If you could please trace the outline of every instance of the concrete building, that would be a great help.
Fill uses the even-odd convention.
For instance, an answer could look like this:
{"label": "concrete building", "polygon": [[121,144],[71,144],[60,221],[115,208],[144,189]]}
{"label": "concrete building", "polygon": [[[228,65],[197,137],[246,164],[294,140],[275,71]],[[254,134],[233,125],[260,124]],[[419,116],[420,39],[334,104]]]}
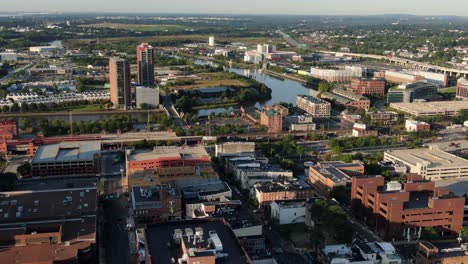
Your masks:
{"label": "concrete building", "polygon": [[142,86],[153,87],[155,86],[154,69],[154,50],[152,46],[146,43],[143,43],[137,47],[137,76],[138,84]]}
{"label": "concrete building", "polygon": [[272,201],[277,200],[289,200],[304,199],[308,199],[316,197],[316,194],[314,188],[302,185],[296,182],[285,181],[283,182],[268,182],[256,184],[253,188],[254,193],[257,200],[260,206],[269,206]]}
{"label": "concrete building", "polygon": [[460,78],[459,80],[458,78],[457,84],[456,97],[459,98],[464,99],[468,99],[468,80],[464,78]]}
{"label": "concrete building", "polygon": [[380,78],[356,78],[351,80],[351,84],[349,90],[350,91],[356,94],[363,95],[378,95],[383,96],[385,93],[385,80]]}
{"label": "concrete building", "polygon": [[327,264],[345,263],[350,264],[401,264],[402,260],[391,243],[385,242],[364,242],[356,239],[352,245],[341,244],[337,245],[328,245],[320,249],[318,263]]}
{"label": "concrete building", "polygon": [[377,130],[369,130],[366,124],[354,123],[352,132],[352,136],[355,137],[359,137],[374,136],[378,136],[378,134],[379,134]]}
{"label": "concrete building", "polygon": [[387,103],[399,103],[401,102],[406,103],[410,103],[416,100],[423,100],[432,99],[436,98],[437,94],[437,87],[431,83],[423,82],[415,82],[417,83],[403,84],[392,88],[388,91],[387,98]]}
{"label": "concrete building", "polygon": [[395,124],[398,120],[398,114],[397,112],[387,111],[378,111],[374,112],[369,112],[368,115],[372,123],[374,123],[383,126],[391,125]]}
{"label": "concrete building", "polygon": [[109,70],[110,92],[110,98],[114,108],[123,109],[127,110],[131,108],[131,96],[130,83],[131,79],[130,70],[130,66],[128,62],[124,59],[120,58],[111,58],[109,62]]}
{"label": "concrete building", "polygon": [[391,103],[390,107],[402,112],[409,114],[415,117],[429,117],[433,116],[452,117],[460,114],[464,110],[468,109],[468,100],[456,101],[444,101],[424,102],[402,103]]}
{"label": "concrete building", "polygon": [[1,53],[0,54],[0,61],[17,61],[18,58],[16,53],[7,52],[3,52]]}
{"label": "concrete building", "polygon": [[365,70],[364,68],[352,66],[347,66],[343,69],[324,69],[311,67],[311,73],[312,77],[313,77],[331,82],[346,82],[350,81],[355,78],[359,78],[362,77]]}
{"label": "concrete building", "polygon": [[141,225],[157,223],[182,219],[182,198],[179,190],[169,185],[155,185],[157,186],[145,187],[133,186],[131,194],[131,201],[133,216],[136,224]]}
{"label": "concrete building", "polygon": [[448,76],[447,74],[431,72],[421,71],[385,71],[385,79],[389,82],[397,84],[404,84],[424,81],[433,84],[438,87],[446,87],[448,84]]}
{"label": "concrete building", "polygon": [[418,246],[418,250],[416,254],[416,263],[434,264],[441,263],[464,263],[468,261],[468,246],[466,243],[462,244],[456,243],[432,243],[428,241],[421,241]]}
{"label": "concrete building", "polygon": [[385,151],[384,156],[385,161],[399,162],[403,163],[407,167],[409,172],[418,174],[428,180],[459,179],[468,179],[468,162],[464,159],[459,157],[437,149],[406,149],[404,150],[389,150]]}
{"label": "concrete building", "polygon": [[215,47],[216,45],[215,41],[215,37],[214,36],[210,36],[208,41],[208,45],[211,47]]}
{"label": "concrete building", "polygon": [[215,153],[216,157],[226,156],[232,154],[246,153],[251,152],[255,152],[255,143],[253,142],[223,142],[225,143],[216,144],[215,149]]}
{"label": "concrete building", "polygon": [[96,237],[98,198],[96,187],[73,188],[26,191],[0,192],[0,242],[2,246],[0,257],[2,263],[65,263],[69,264],[92,263],[97,259]]}
{"label": "concrete building", "polygon": [[352,176],[361,175],[364,173],[364,165],[359,162],[351,163],[347,163],[337,161],[333,162],[320,162],[313,166],[309,167],[309,183],[313,186],[323,195],[330,197],[334,189],[338,187],[348,188],[351,184],[351,180]]}
{"label": "concrete building", "polygon": [[39,176],[43,177],[54,176],[97,176],[100,172],[100,165],[101,143],[98,141],[79,141],[75,142],[65,142],[54,144],[40,146],[34,156],[31,162],[32,172],[32,176]]}
{"label": "concrete building", "polygon": [[370,106],[370,99],[369,99],[365,97],[343,89],[339,88],[335,88],[332,92],[326,92],[322,94],[322,98],[326,98],[328,99],[335,100],[335,102],[345,106],[349,109],[358,109],[369,110]]}
{"label": "concrete building", "polygon": [[263,54],[256,51],[246,51],[244,55],[244,62],[253,63],[253,64],[257,64],[264,61],[264,56]]}
{"label": "concrete building", "polygon": [[298,96],[297,99],[297,107],[303,110],[314,117],[330,117],[331,111],[331,104],[328,102],[324,100],[320,99],[316,97],[308,96],[302,95],[304,96]]}
{"label": "concrete building", "polygon": [[430,124],[421,121],[411,120],[407,119],[405,123],[405,128],[407,132],[415,132],[426,131],[430,131],[431,129]]}
{"label": "concrete building", "polygon": [[354,177],[352,180],[352,189],[351,193],[352,201],[352,207],[356,215],[363,219],[370,227],[374,228],[377,234],[384,239],[388,240],[395,239],[419,239],[422,227],[433,227],[441,234],[458,234],[463,225],[464,206],[465,198],[456,196],[452,194],[445,188],[435,187],[435,183],[430,181],[424,180],[422,176],[415,174],[410,174],[406,183],[391,182],[385,183],[384,178],[380,176],[374,177]]}
{"label": "concrete building", "polygon": [[139,86],[135,88],[136,98],[136,104],[137,108],[141,108],[143,104],[144,105],[151,108],[156,108],[158,107],[160,102],[159,93],[159,88],[149,87]]}
{"label": "concrete building", "polygon": [[284,120],[286,127],[288,127],[291,132],[308,132],[316,130],[317,125],[313,122],[313,118],[312,116],[304,115],[294,116],[290,115],[285,117]]}
{"label": "concrete building", "polygon": [[306,210],[306,200],[302,199],[297,200],[276,200],[271,202],[270,207],[271,213],[270,218],[271,216],[272,221],[280,225],[303,223],[305,222]]}
{"label": "concrete building", "polygon": [[32,53],[41,53],[52,52],[54,51],[63,49],[63,47],[55,46],[33,46],[29,48],[29,52]]}

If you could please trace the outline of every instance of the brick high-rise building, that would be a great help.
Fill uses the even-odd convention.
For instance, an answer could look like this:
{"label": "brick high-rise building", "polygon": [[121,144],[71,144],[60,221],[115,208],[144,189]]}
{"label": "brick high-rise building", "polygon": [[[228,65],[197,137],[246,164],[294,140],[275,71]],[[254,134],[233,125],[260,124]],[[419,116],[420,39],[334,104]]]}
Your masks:
{"label": "brick high-rise building", "polygon": [[137,47],[137,63],[138,83],[143,86],[147,86],[151,87],[155,85],[154,78],[154,50],[152,46],[146,43],[143,43]]}
{"label": "brick high-rise building", "polygon": [[130,72],[130,66],[128,62],[124,59],[120,58],[111,58],[109,62],[109,70],[110,92],[110,98],[114,108],[127,109],[131,109],[131,98],[130,83],[131,79]]}
{"label": "brick high-rise building", "polygon": [[406,183],[391,182],[385,183],[384,178],[380,176],[374,177],[354,177],[352,180],[352,189],[351,193],[352,201],[352,207],[356,214],[362,219],[380,235],[383,239],[415,239],[421,236],[422,228],[427,227],[433,227],[440,233],[457,235],[463,225],[464,209],[465,198],[456,196],[452,194],[445,188],[439,187],[435,187],[435,182],[423,180],[421,176],[416,174],[410,174]]}
{"label": "brick high-rise building", "polygon": [[361,95],[382,95],[382,97],[385,93],[385,81],[384,79],[376,78],[358,78],[351,80],[351,85],[349,89],[352,92]]}
{"label": "brick high-rise building", "polygon": [[460,78],[457,83],[456,97],[459,98],[468,99],[468,80],[464,78]]}

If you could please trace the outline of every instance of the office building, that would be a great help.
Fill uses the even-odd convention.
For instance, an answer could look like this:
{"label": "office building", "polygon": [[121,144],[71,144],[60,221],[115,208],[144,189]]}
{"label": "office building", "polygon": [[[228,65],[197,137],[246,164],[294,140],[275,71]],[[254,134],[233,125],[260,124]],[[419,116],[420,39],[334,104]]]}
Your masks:
{"label": "office building", "polygon": [[97,259],[96,236],[98,201],[96,186],[85,188],[72,188],[44,190],[4,192],[0,192],[0,242],[2,246],[0,253],[1,263],[65,263],[69,264],[92,263]]}
{"label": "office building", "polygon": [[468,99],[468,80],[464,78],[460,78],[459,80],[458,78],[457,84],[456,97],[459,98],[464,99]]}
{"label": "office building", "polygon": [[417,83],[404,84],[391,88],[388,92],[387,99],[387,103],[399,103],[401,102],[406,103],[410,103],[417,100],[423,100],[432,99],[436,98],[437,94],[437,87],[431,83],[423,82],[415,82]]}
{"label": "office building", "polygon": [[411,120],[407,119],[405,123],[405,128],[407,132],[412,132],[429,131],[431,130],[430,124],[421,121]]}
{"label": "office building", "polygon": [[256,198],[260,206],[269,206],[272,201],[279,200],[289,200],[304,199],[308,199],[316,197],[316,194],[314,188],[307,186],[302,185],[297,182],[290,181],[278,182],[274,182],[270,181],[270,182],[259,183],[254,185],[253,190]]}
{"label": "office building", "polygon": [[156,108],[158,107],[160,102],[159,93],[159,88],[149,87],[139,86],[135,88],[136,98],[136,104],[137,108],[147,107],[150,108]]}
{"label": "office building", "polygon": [[342,244],[336,245],[327,245],[320,249],[318,263],[327,264],[337,263],[360,264],[401,264],[402,260],[391,243],[385,242],[365,242],[359,239],[354,241],[351,245]]}
{"label": "office building", "polygon": [[137,47],[137,76],[138,84],[142,86],[153,87],[155,86],[154,69],[154,50],[152,46],[146,43],[143,43]]}
{"label": "office building", "polygon": [[438,243],[426,241],[421,241],[418,246],[418,250],[416,256],[416,263],[432,264],[447,263],[464,263],[468,262],[468,244],[465,243],[461,244],[452,242],[442,243]]}
{"label": "office building", "polygon": [[146,187],[133,186],[131,194],[131,202],[133,215],[135,222],[135,224],[140,225],[156,223],[183,219],[182,218],[182,198],[179,190],[169,185],[154,185],[156,186]]}
{"label": "office building", "polygon": [[337,103],[345,106],[349,109],[359,109],[368,110],[370,107],[370,99],[369,99],[365,97],[348,91],[340,88],[336,88],[331,92],[326,92],[322,94],[322,98],[325,98],[333,100]]}
{"label": "office building", "polygon": [[428,180],[459,179],[468,179],[468,164],[467,160],[440,150],[438,149],[427,149],[416,149],[394,150],[388,150],[384,152],[384,161],[400,162],[404,164],[408,169],[409,172],[418,174]]}
{"label": "office building", "polygon": [[303,223],[305,222],[306,210],[306,205],[307,201],[304,199],[300,199],[298,200],[276,200],[271,202],[270,206],[271,212],[270,216],[273,222],[280,225],[294,224]]}
{"label": "office building", "polygon": [[215,47],[216,43],[215,42],[215,38],[214,36],[210,36],[208,41],[208,45],[211,47]]}
{"label": "office building", "polygon": [[100,165],[101,143],[98,141],[78,141],[74,142],[65,142],[40,146],[37,150],[31,162],[32,171],[32,175],[44,177],[53,176],[97,176],[100,172]]}
{"label": "office building", "polygon": [[304,96],[298,96],[297,99],[297,107],[306,112],[314,117],[330,117],[331,111],[331,104],[328,102],[319,98],[311,96],[307,96],[303,95]]}
{"label": "office building", "polygon": [[126,110],[131,108],[131,94],[130,81],[131,83],[130,67],[129,63],[125,59],[119,58],[111,58],[109,64],[109,70],[110,92],[110,98],[114,108],[119,109],[124,109]]}
{"label": "office building", "polygon": [[402,103],[391,103],[390,107],[394,109],[411,115],[415,117],[429,117],[434,116],[451,117],[459,115],[462,111],[468,109],[468,100],[460,100],[456,101],[444,101],[424,102]]}
{"label": "office building", "polygon": [[385,93],[385,80],[380,78],[356,78],[351,80],[351,84],[349,90],[350,91],[356,94],[363,95],[378,95],[383,96]]}
{"label": "office building", "polygon": [[408,174],[408,181],[402,184],[394,181],[386,183],[383,177],[379,176],[375,177],[353,177],[351,194],[352,200],[352,207],[356,215],[365,221],[368,225],[374,229],[379,236],[387,240],[398,239],[419,239],[421,236],[421,230],[425,227],[433,227],[441,235],[456,235],[461,229],[463,225],[464,206],[465,198],[456,196],[451,193],[445,188],[439,187],[435,187],[435,182],[424,180],[422,176],[415,174]]}
{"label": "office building", "polygon": [[335,188],[340,187],[346,188],[350,186],[352,176],[360,175],[364,174],[364,165],[359,162],[350,163],[346,163],[338,161],[334,161],[330,162],[319,162],[314,166],[309,166],[309,183],[317,189],[322,195],[331,196]]}

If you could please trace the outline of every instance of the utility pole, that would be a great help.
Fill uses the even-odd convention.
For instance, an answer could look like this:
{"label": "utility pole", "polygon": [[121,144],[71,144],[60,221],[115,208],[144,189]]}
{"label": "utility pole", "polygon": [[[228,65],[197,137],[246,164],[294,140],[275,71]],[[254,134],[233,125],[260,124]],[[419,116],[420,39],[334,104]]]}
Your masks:
{"label": "utility pole", "polygon": [[73,136],[73,122],[72,111],[70,111],[69,114],[70,132],[70,135]]}

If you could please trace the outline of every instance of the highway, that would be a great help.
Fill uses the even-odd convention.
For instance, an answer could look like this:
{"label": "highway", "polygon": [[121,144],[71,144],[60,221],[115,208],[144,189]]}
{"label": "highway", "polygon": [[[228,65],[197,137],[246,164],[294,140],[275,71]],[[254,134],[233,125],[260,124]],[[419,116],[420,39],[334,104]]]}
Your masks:
{"label": "highway", "polygon": [[29,63],[29,64],[20,68],[16,69],[12,72],[5,76],[1,78],[0,79],[0,84],[5,84],[9,82],[10,81],[9,79],[16,74],[21,71],[24,70],[31,68],[34,64],[33,63]]}

